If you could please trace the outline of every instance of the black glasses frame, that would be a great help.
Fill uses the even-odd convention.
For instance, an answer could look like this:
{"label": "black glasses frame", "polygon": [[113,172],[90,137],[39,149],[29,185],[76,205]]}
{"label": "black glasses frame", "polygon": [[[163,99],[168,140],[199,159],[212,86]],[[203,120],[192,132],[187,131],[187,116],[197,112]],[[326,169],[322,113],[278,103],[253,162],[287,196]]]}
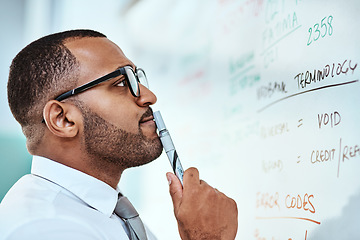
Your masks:
{"label": "black glasses frame", "polygon": [[[87,90],[101,83],[121,75],[124,75],[132,95],[135,97],[139,97],[140,95],[139,80],[137,72],[141,70],[145,77],[146,78],[145,72],[140,68],[136,68],[134,72],[131,66],[124,66],[110,73],[92,81],[76,88],[62,94],[55,98],[56,99],[54,100],[61,101],[71,96],[78,94]],[[135,92],[132,86],[133,86],[130,82],[129,77],[127,74],[126,69],[131,69],[137,81],[137,92]],[[144,86],[147,87],[148,89],[148,86]]]}
{"label": "black glasses frame", "polygon": [[[128,87],[130,90],[131,94],[135,97],[139,97],[140,95],[140,91],[139,82],[147,88],[149,88],[146,76],[144,70],[140,68],[136,68],[134,72],[133,68],[130,66],[125,66],[120,68],[119,68],[112,72],[90,82],[71,90],[64,93],[55,98],[55,100],[60,101],[61,101],[67,98],[85,91],[101,83],[121,75],[124,75],[127,82]],[[128,74],[125,70],[131,70],[136,80],[136,93],[133,88],[133,84],[130,82]],[[138,71],[141,71],[145,78],[145,82],[141,82],[138,76]],[[43,118],[42,123],[45,123],[45,120]]]}

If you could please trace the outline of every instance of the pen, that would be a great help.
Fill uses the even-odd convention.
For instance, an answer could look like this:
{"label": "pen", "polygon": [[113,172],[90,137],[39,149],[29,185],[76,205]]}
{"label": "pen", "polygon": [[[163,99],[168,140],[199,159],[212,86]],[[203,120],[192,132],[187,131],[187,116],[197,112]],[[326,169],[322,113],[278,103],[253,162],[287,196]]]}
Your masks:
{"label": "pen", "polygon": [[176,150],[168,130],[167,130],[164,122],[161,115],[160,111],[157,111],[153,113],[153,114],[155,121],[157,127],[159,132],[159,136],[163,146],[174,172],[176,176],[177,176],[183,186],[183,172],[184,172]]}

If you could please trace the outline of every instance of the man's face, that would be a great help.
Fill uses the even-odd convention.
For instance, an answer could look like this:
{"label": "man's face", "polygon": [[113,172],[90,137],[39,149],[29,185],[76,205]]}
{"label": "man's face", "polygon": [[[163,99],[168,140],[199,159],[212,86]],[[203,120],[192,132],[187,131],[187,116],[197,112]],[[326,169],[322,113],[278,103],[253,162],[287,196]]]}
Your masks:
{"label": "man's face", "polygon": [[[102,161],[114,163],[124,168],[141,165],[151,161],[158,157],[162,151],[161,143],[156,132],[155,122],[153,121],[152,112],[149,106],[156,102],[156,96],[144,86],[140,85],[140,97],[133,97],[128,87],[118,83],[124,76],[120,76],[98,85],[78,95],[79,105],[82,111],[84,119],[84,126],[83,131],[85,151],[96,161]],[[65,44],[75,56],[80,64],[80,74],[78,86],[82,85],[124,66],[131,66],[135,68],[134,64],[130,61],[116,45],[106,38],[84,38],[71,41]]]}
{"label": "man's face", "polygon": [[[84,104],[80,103],[80,107],[82,111],[84,119],[84,143],[85,151],[90,155],[94,157],[95,163],[97,165],[106,163],[110,163],[119,167],[122,169],[143,165],[159,157],[162,151],[162,146],[158,138],[149,138],[145,136],[140,127],[138,133],[131,133],[126,131],[111,124],[101,117],[87,108]],[[140,122],[144,120],[152,117],[152,111],[149,107],[148,109],[141,118]],[[101,162],[98,160],[104,160]]]}

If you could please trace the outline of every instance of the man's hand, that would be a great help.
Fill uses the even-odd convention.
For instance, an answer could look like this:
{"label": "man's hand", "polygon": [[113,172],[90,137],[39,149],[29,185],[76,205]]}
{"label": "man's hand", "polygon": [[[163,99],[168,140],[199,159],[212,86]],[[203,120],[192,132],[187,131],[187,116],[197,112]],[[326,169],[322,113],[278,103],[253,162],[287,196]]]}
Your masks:
{"label": "man's hand", "polygon": [[170,184],[170,193],[173,203],[175,216],[177,220],[180,236],[184,240],[196,240],[209,239],[234,240],[237,232],[238,221],[237,220],[237,206],[234,200],[228,197],[216,189],[209,186],[206,182],[199,179],[199,171],[195,168],[190,168],[184,172],[183,187],[175,175],[171,173],[166,174]]}

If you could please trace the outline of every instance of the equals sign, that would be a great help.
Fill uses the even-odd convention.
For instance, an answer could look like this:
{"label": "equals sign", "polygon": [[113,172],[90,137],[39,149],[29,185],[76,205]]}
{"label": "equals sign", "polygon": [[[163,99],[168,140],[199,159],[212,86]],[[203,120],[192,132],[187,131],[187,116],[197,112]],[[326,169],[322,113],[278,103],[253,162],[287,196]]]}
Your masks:
{"label": "equals sign", "polygon": [[297,125],[298,128],[303,125],[303,119],[299,119],[301,120],[298,120],[298,127]]}

